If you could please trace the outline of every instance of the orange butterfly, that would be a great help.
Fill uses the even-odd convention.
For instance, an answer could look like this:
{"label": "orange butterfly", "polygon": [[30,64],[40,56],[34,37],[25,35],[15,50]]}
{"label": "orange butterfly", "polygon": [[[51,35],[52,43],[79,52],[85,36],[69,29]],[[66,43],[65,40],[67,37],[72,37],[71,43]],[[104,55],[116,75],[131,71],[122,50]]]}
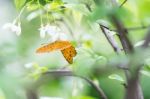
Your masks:
{"label": "orange butterfly", "polygon": [[75,57],[77,53],[75,49],[69,41],[65,41],[59,40],[57,41],[56,41],[52,43],[45,45],[41,47],[36,50],[36,53],[43,53],[50,52],[58,50],[61,50],[61,52],[65,58],[68,62],[68,63],[72,64],[73,62],[73,57]]}

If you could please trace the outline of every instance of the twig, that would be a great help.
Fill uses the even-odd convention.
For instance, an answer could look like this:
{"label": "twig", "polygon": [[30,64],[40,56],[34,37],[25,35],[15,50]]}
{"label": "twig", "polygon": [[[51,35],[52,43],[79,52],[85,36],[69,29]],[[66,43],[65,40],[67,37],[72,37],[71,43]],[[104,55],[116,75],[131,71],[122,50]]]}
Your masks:
{"label": "twig", "polygon": [[106,26],[100,25],[100,27],[103,33],[112,47],[117,54],[118,54],[122,51],[121,50],[118,45],[113,36],[114,35],[111,35],[108,31],[110,30],[105,30],[108,28],[104,27]]}
{"label": "twig", "polygon": [[85,5],[90,12],[92,12],[92,10],[90,6],[88,5],[90,4],[85,4]]}
{"label": "twig", "polygon": [[[146,25],[148,26],[143,26],[131,27],[126,27],[125,29],[129,31],[135,31],[139,30],[146,29],[150,27],[150,25]],[[106,28],[110,30],[110,31],[114,31],[117,32],[117,30],[115,29],[111,29],[107,27],[104,28]]]}
{"label": "twig", "polygon": [[107,97],[103,91],[100,87],[101,86],[98,86],[91,80],[83,76],[78,75],[74,74],[73,73],[72,71],[64,70],[58,70],[56,71],[48,71],[45,73],[43,74],[48,74],[60,77],[61,76],[71,76],[80,78],[84,80],[88,83],[95,89],[99,96],[100,97],[102,98],[100,99],[107,99]]}
{"label": "twig", "polygon": [[[150,25],[146,25],[148,26],[143,26],[131,27],[124,27],[125,30],[132,31],[136,31],[146,29],[150,27]],[[112,29],[108,27],[101,24],[99,24],[110,31],[118,32],[117,29]]]}
{"label": "twig", "polygon": [[146,25],[148,26],[143,26],[133,27],[125,28],[129,31],[134,31],[139,30],[146,29],[150,27],[150,25]]}
{"label": "twig", "polygon": [[129,53],[133,52],[133,46],[127,36],[128,31],[124,28],[124,26],[121,21],[116,18],[116,16],[112,15],[112,20],[117,29],[117,30],[119,34],[119,38],[121,42],[123,48],[126,54]]}
{"label": "twig", "polygon": [[149,29],[147,34],[145,38],[145,40],[142,46],[143,47],[145,48],[148,47],[148,46],[150,42],[150,29]]}
{"label": "twig", "polygon": [[124,0],[123,3],[118,7],[122,7],[127,1],[128,0]]}
{"label": "twig", "polygon": [[[100,27],[105,36],[112,47],[113,48],[115,52],[119,54],[121,51],[121,50],[118,45],[113,36],[109,33],[107,32],[108,29],[109,31],[111,30],[107,27],[101,24],[99,24]],[[91,12],[92,12],[92,10],[89,5],[86,4],[87,9]],[[107,30],[106,30],[106,29],[107,29]]]}
{"label": "twig", "polygon": [[94,89],[98,92],[99,96],[101,96],[102,99],[107,99],[107,97],[103,91],[100,87],[101,86],[99,86],[94,83],[93,82],[93,81],[85,77],[77,75],[73,75],[73,76],[78,77],[85,80],[87,82],[94,88],[96,88]]}

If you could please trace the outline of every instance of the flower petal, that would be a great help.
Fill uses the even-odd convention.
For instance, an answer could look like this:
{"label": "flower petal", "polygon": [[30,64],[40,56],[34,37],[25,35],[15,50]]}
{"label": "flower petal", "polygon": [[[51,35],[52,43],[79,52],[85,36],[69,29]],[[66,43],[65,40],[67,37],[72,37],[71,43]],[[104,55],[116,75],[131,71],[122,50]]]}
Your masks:
{"label": "flower petal", "polygon": [[12,25],[12,23],[7,23],[3,25],[2,28],[5,29],[10,29],[10,28]]}
{"label": "flower petal", "polygon": [[45,37],[46,33],[46,31],[45,30],[41,30],[40,33],[40,37],[43,38]]}
{"label": "flower petal", "polygon": [[16,27],[16,25],[12,25],[11,29],[13,33],[14,31],[18,37],[21,33],[21,25],[20,21]]}
{"label": "flower petal", "polygon": [[44,38],[46,34],[46,30],[44,26],[42,24],[39,30],[40,32],[40,37],[43,38]]}
{"label": "flower petal", "polygon": [[9,23],[3,24],[5,25],[1,28],[6,29],[8,29],[13,32],[16,33],[16,34],[18,37],[21,33],[21,25],[19,21],[17,25],[15,25],[14,21],[13,23]]}
{"label": "flower petal", "polygon": [[56,35],[54,34],[58,33],[57,27],[56,26],[52,26],[48,25],[46,27],[46,32],[51,36]]}

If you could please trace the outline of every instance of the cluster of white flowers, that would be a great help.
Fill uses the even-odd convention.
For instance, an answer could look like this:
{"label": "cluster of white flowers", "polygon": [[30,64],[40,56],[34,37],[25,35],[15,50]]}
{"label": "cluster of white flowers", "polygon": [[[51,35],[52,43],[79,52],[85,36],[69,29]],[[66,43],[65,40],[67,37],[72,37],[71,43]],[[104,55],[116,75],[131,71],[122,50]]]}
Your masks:
{"label": "cluster of white flowers", "polygon": [[[56,26],[48,24],[44,26],[41,20],[41,27],[39,29],[40,33],[40,37],[43,38],[45,38],[47,34],[48,35],[50,36],[50,41],[63,40],[67,40],[67,38],[66,34],[62,32],[62,31],[59,27],[55,25]],[[21,32],[21,26],[20,17],[22,13],[26,7],[27,6],[24,6],[17,17],[16,18],[12,23],[8,23],[4,24],[2,28],[5,29],[7,29],[14,33],[16,33],[17,36],[20,36]]]}
{"label": "cluster of white flowers", "polygon": [[[51,37],[51,41],[62,40],[67,40],[68,39],[65,33],[63,33],[59,27],[52,25],[46,24],[48,25],[43,26],[45,25],[41,25],[41,27],[39,29],[40,33],[40,37],[43,38],[45,38],[47,34]],[[19,22],[14,21],[11,23],[7,23],[3,25],[3,29],[7,29],[15,33],[16,33],[17,36],[20,36],[21,32],[21,23]]]}
{"label": "cluster of white flowers", "polygon": [[2,28],[5,29],[7,29],[15,33],[16,33],[17,36],[20,36],[21,32],[21,26],[20,17],[26,7],[25,5],[20,11],[20,12],[16,18],[17,19],[13,19],[15,20],[11,23],[10,22],[5,24],[4,24]]}
{"label": "cluster of white flowers", "polygon": [[21,33],[21,23],[20,22],[16,22],[16,21],[15,19],[12,23],[8,23],[4,24],[2,28],[5,29],[7,29],[15,33],[17,34],[15,35],[19,36]]}
{"label": "cluster of white flowers", "polygon": [[39,29],[40,33],[40,37],[42,38],[46,38],[45,37],[47,33],[51,38],[51,41],[62,40],[67,40],[67,37],[65,33],[63,33],[59,27],[47,24],[46,26],[41,25],[41,27]]}

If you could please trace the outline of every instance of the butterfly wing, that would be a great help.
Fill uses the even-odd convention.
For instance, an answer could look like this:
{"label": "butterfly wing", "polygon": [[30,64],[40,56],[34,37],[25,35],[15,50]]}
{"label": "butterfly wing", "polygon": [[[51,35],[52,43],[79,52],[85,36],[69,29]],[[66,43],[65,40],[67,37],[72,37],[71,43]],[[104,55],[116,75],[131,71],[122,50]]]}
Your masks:
{"label": "butterfly wing", "polygon": [[71,46],[71,43],[67,41],[65,41],[59,40],[61,41],[56,41],[52,43],[45,45],[41,47],[36,50],[36,53],[42,53],[51,52],[57,50],[62,50],[66,48]]}
{"label": "butterfly wing", "polygon": [[68,62],[68,63],[72,64],[73,62],[73,57],[76,56],[77,53],[74,47],[72,46],[69,47],[62,50],[61,51],[63,55]]}

